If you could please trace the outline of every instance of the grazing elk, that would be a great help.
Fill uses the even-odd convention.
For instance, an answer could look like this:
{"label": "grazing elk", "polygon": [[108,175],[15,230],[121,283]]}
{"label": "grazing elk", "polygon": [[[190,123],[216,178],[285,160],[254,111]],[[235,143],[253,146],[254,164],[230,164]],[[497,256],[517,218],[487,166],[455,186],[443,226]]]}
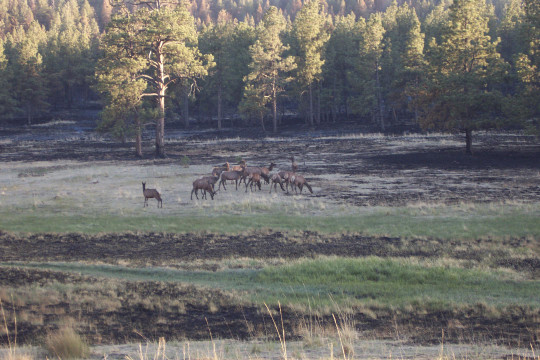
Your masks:
{"label": "grazing elk", "polygon": [[225,191],[226,189],[225,184],[227,180],[235,181],[236,189],[237,191],[238,189],[238,181],[241,180],[241,179],[244,174],[245,169],[245,165],[243,163],[241,166],[241,170],[239,170],[225,171],[221,173],[221,178],[218,190],[222,187],[220,186],[223,185],[224,189]]}
{"label": "grazing elk", "polygon": [[250,190],[253,191],[253,184],[255,184],[261,191],[261,174],[255,173],[249,175],[249,180],[247,184],[246,185],[246,193],[248,185],[250,186]]}
{"label": "grazing elk", "polygon": [[144,197],[145,198],[143,207],[149,206],[148,205],[148,199],[153,198],[157,199],[158,208],[159,208],[161,203],[161,209],[162,207],[162,199],[159,193],[156,189],[146,189],[146,183],[142,182],[143,193]]}
{"label": "grazing elk", "polygon": [[305,178],[301,175],[294,174],[294,180],[293,178],[292,182],[294,185],[294,189],[296,194],[297,192],[296,188],[299,188],[301,193],[304,186],[306,186],[310,193],[313,193],[313,191],[311,187],[307,182]]}
{"label": "grazing elk", "polygon": [[295,174],[293,172],[285,171],[280,171],[278,174],[283,182],[285,183],[287,193],[289,192],[288,187],[289,189],[289,183],[291,186],[291,190],[293,185],[292,180]]}
{"label": "grazing elk", "polygon": [[214,191],[214,186],[216,182],[220,179],[220,176],[222,172],[215,172],[210,176],[206,176],[200,179],[205,180],[211,185],[211,186]]}
{"label": "grazing elk", "polygon": [[272,186],[273,186],[275,191],[277,192],[277,184],[279,184],[282,190],[285,191],[285,189],[283,186],[283,181],[280,176],[279,174],[273,174],[271,177],[270,192],[271,194]]}
{"label": "grazing elk", "polygon": [[197,194],[198,190],[201,190],[203,200],[204,199],[206,199],[206,193],[209,192],[211,196],[212,201],[214,199],[213,198],[216,193],[214,190],[214,185],[217,180],[220,177],[214,176],[208,176],[210,177],[205,177],[198,179],[193,182],[193,188],[191,194],[191,201],[193,193],[195,193],[197,199],[199,199]]}

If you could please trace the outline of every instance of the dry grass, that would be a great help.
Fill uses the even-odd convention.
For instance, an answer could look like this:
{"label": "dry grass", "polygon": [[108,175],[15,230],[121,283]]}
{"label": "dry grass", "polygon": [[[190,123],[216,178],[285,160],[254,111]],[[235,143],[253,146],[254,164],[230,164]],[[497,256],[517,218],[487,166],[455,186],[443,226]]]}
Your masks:
{"label": "dry grass", "polygon": [[70,327],[63,327],[57,331],[49,334],[44,345],[51,355],[61,359],[76,359],[88,357],[90,350],[88,344]]}
{"label": "dry grass", "polygon": [[14,308],[13,311],[14,333],[15,334],[11,335],[9,330],[8,323],[6,315],[1,297],[0,298],[0,311],[2,315],[3,325],[3,331],[6,335],[8,346],[7,352],[5,352],[1,358],[3,360],[33,360],[35,359],[34,355],[26,351],[20,349],[17,344],[17,317]]}

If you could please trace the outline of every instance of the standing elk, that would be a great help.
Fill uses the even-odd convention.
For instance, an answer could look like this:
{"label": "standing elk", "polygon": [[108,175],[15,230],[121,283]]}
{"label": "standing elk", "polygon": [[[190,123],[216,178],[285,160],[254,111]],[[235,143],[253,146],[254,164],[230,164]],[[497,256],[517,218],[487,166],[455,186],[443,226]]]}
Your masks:
{"label": "standing elk", "polygon": [[298,166],[296,162],[295,161],[294,156],[291,156],[290,161],[291,159],[291,169],[293,173],[296,173],[297,169],[298,171]]}
{"label": "standing elk", "polygon": [[142,182],[143,193],[144,197],[145,198],[143,207],[149,206],[148,205],[148,199],[153,198],[157,199],[158,208],[159,208],[161,203],[161,209],[162,207],[162,199],[159,193],[156,189],[146,189],[146,182]]}
{"label": "standing elk", "polygon": [[249,175],[249,180],[247,184],[246,185],[246,191],[247,193],[247,188],[249,184],[251,191],[253,191],[253,185],[255,184],[257,188],[257,185],[260,191],[261,189],[261,174],[255,173]]}
{"label": "standing elk", "polygon": [[260,167],[261,171],[261,176],[265,181],[268,184],[270,181],[270,173],[272,170],[276,165],[275,163],[271,162],[269,166],[267,167]]}
{"label": "standing elk", "polygon": [[241,166],[241,170],[239,170],[225,171],[221,173],[221,178],[218,190],[222,187],[221,186],[222,184],[225,191],[226,189],[225,184],[227,180],[235,181],[236,189],[237,191],[238,189],[238,183],[241,179],[244,174],[245,170],[245,166],[243,163]]}

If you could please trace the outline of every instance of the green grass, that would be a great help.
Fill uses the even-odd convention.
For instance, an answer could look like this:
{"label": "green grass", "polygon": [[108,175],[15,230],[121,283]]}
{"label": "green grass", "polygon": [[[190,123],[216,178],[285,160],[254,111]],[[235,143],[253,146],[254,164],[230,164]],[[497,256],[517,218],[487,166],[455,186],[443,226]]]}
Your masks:
{"label": "green grass", "polygon": [[436,266],[403,259],[384,259],[375,257],[350,259],[346,258],[329,257],[325,258],[296,261],[289,265],[268,267],[258,270],[250,269],[218,271],[214,272],[176,270],[164,268],[130,268],[106,265],[65,264],[61,263],[4,264],[10,266],[20,266],[79,273],[87,275],[134,281],[159,281],[189,283],[200,286],[215,288],[233,292],[238,300],[245,303],[275,305],[279,302],[302,309],[312,308],[323,313],[327,313],[343,307],[365,306],[386,309],[405,309],[409,307],[436,310],[449,309],[483,304],[493,308],[511,306],[529,307],[538,310],[540,306],[540,280],[521,280],[517,277],[510,277],[507,273],[445,266]]}
{"label": "green grass", "polygon": [[453,213],[434,215],[411,214],[410,210],[398,208],[351,215],[335,216],[309,216],[271,213],[236,216],[232,215],[172,216],[161,216],[153,214],[148,216],[121,216],[112,214],[89,216],[62,214],[39,214],[11,212],[0,214],[0,229],[4,231],[38,233],[48,232],[59,233],[74,232],[89,233],[139,231],[156,232],[200,232],[204,231],[231,234],[260,229],[271,229],[277,231],[317,231],[323,233],[334,233],[353,232],[368,235],[381,235],[401,237],[430,237],[446,239],[473,239],[483,237],[499,238],[532,236],[536,238],[540,236],[540,224],[537,213],[517,210],[507,214],[476,215],[472,213],[460,214]]}

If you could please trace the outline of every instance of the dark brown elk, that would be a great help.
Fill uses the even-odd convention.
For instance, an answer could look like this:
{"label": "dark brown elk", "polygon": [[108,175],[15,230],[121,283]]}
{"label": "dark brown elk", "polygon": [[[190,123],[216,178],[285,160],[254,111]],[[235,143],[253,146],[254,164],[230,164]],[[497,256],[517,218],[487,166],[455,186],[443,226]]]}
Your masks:
{"label": "dark brown elk", "polygon": [[158,207],[160,207],[160,203],[162,209],[162,199],[159,193],[156,189],[146,189],[146,183],[142,182],[143,193],[144,197],[145,198],[143,207],[149,206],[148,205],[148,199],[153,198],[157,200]]}
{"label": "dark brown elk", "polygon": [[247,184],[246,185],[246,193],[247,191],[248,184],[250,186],[250,190],[253,191],[253,185],[255,184],[257,188],[257,185],[260,191],[261,189],[261,174],[256,173],[252,173],[254,174],[249,175],[249,180]]}
{"label": "dark brown elk", "polygon": [[211,185],[211,186],[214,191],[214,186],[216,182],[220,179],[220,176],[222,172],[213,172],[213,175],[209,176],[206,176],[200,179],[205,180]]}
{"label": "dark brown elk", "polygon": [[212,177],[205,177],[198,179],[193,182],[193,188],[191,194],[191,201],[193,193],[195,193],[197,199],[199,199],[197,194],[198,190],[201,190],[203,200],[204,199],[206,199],[206,193],[209,192],[211,196],[212,201],[214,199],[213,198],[216,193],[214,190],[213,186],[215,182],[211,182],[215,180],[212,180],[218,178],[214,176],[210,176]]}
{"label": "dark brown elk", "polygon": [[222,184],[225,191],[226,189],[225,185],[226,181],[235,181],[236,189],[237,191],[238,189],[238,185],[239,179],[240,181],[243,175],[244,175],[245,165],[242,164],[241,170],[239,170],[225,171],[221,173],[221,178],[220,183],[218,189],[218,190],[221,188]]}
{"label": "dark brown elk", "polygon": [[302,193],[302,190],[305,185],[310,192],[311,193],[313,193],[313,191],[311,187],[306,180],[302,175],[295,174],[293,179],[292,180],[293,185],[294,183],[294,189],[296,194],[297,192],[296,188],[300,189],[300,193]]}
{"label": "dark brown elk", "polygon": [[279,184],[282,190],[285,191],[285,189],[283,186],[283,181],[280,176],[279,174],[273,174],[271,177],[270,182],[271,180],[270,187],[270,194],[272,190],[272,185],[277,193],[277,184]]}

